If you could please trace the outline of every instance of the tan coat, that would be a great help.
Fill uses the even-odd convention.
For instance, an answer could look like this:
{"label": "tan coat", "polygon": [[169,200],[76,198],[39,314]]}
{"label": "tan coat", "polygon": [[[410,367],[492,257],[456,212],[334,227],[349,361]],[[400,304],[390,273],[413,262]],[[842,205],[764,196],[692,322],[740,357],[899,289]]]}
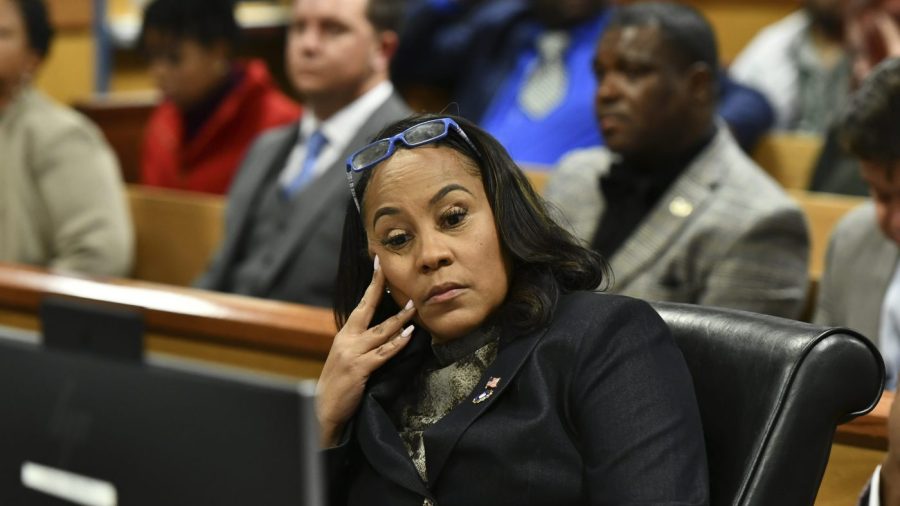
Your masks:
{"label": "tan coat", "polygon": [[124,276],[130,272],[133,256],[133,232],[117,161],[101,134],[88,120],[72,110],[55,103],[35,89],[26,89],[0,113],[0,260],[44,266],[59,270],[92,274]]}

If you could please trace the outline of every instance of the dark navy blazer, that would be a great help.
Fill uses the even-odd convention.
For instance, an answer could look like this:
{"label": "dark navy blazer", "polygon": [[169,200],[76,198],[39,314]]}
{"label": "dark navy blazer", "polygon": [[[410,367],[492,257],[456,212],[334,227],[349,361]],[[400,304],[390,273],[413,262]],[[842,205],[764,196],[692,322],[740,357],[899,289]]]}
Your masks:
{"label": "dark navy blazer", "polygon": [[[329,468],[331,504],[372,505],[421,505],[426,499],[437,505],[575,505],[584,504],[699,505],[708,503],[707,465],[700,419],[689,372],[664,322],[646,303],[621,296],[583,292],[562,296],[550,326],[513,339],[501,338],[499,354],[469,398],[424,432],[428,483],[421,481],[390,417],[392,402],[409,382],[430,347],[428,334],[418,333],[404,351],[371,379],[345,444],[325,452]],[[473,402],[486,391],[489,378],[500,378],[496,387],[483,403]]]}

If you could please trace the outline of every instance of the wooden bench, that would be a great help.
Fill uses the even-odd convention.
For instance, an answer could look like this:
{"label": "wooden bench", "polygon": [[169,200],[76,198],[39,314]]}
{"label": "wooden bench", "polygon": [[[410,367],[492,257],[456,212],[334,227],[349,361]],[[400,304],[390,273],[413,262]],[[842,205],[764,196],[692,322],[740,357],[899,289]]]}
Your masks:
{"label": "wooden bench", "polygon": [[820,136],[801,133],[785,133],[770,133],[760,141],[753,153],[753,159],[777,181],[785,188],[791,190],[806,190],[809,186],[814,168],[820,152],[823,142]]}
{"label": "wooden bench", "polygon": [[133,279],[183,286],[190,286],[193,280],[204,271],[222,237],[225,198],[215,195],[133,185],[129,185],[127,191],[135,233],[136,245]]}

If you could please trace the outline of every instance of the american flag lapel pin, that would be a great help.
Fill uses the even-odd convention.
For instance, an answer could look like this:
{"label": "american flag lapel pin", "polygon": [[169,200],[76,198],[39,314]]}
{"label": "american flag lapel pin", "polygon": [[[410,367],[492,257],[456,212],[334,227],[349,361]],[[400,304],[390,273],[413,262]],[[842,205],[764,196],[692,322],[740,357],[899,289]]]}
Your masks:
{"label": "american flag lapel pin", "polygon": [[473,399],[473,404],[479,404],[485,401],[492,396],[494,391],[498,386],[501,378],[497,377],[491,377],[488,381],[485,386],[485,390]]}

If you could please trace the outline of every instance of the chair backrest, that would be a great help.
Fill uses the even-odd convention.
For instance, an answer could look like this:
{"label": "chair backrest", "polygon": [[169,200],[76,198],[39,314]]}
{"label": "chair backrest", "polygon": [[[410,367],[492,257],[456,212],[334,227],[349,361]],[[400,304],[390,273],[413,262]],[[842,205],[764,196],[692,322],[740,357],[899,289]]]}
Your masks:
{"label": "chair backrest", "polygon": [[692,374],[704,428],[710,476],[712,506],[813,505],[826,466],[836,426],[871,410],[880,398],[884,377],[884,365],[877,350],[866,338],[849,329],[821,327],[785,319],[733,310],[672,303],[653,303],[654,307],[668,324]]}
{"label": "chair backrest", "polygon": [[819,155],[823,142],[822,138],[816,135],[799,133],[775,133],[762,138],[753,152],[753,159],[777,181],[786,189],[796,189],[805,190],[809,185],[814,167]]}
{"label": "chair backrest", "polygon": [[225,200],[222,196],[132,185],[128,185],[127,191],[136,238],[135,261],[132,278],[140,280],[188,287],[204,270],[222,238]]}

